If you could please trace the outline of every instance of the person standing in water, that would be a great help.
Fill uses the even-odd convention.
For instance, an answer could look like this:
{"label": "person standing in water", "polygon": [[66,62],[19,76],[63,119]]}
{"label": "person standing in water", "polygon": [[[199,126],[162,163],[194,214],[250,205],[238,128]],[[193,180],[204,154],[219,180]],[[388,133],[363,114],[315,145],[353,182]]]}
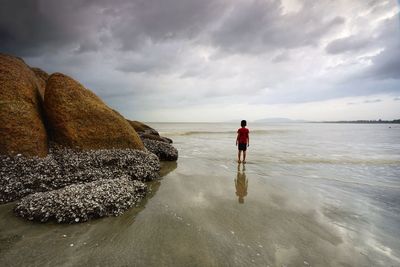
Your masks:
{"label": "person standing in water", "polygon": [[[246,128],[247,123],[246,120],[242,120],[241,123],[241,128],[238,129],[237,133],[238,133],[236,141],[236,146],[238,146],[238,163],[242,163],[240,162],[246,163],[246,152],[247,148],[249,145],[249,129]],[[243,161],[241,161],[241,154],[243,151]]]}

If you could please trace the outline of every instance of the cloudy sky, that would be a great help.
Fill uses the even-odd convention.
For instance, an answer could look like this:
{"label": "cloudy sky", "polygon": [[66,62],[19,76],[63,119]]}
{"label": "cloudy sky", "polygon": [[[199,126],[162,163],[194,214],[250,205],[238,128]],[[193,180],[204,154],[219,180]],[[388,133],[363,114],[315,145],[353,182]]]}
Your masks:
{"label": "cloudy sky", "polygon": [[252,120],[273,117],[314,120],[371,119],[400,119],[400,32],[399,3],[395,0],[183,0],[33,0],[29,1],[1,0],[0,19],[0,51],[23,57],[28,64],[39,67],[50,73],[62,72],[71,76],[96,93],[107,103],[129,118],[145,121],[222,121],[246,118]]}

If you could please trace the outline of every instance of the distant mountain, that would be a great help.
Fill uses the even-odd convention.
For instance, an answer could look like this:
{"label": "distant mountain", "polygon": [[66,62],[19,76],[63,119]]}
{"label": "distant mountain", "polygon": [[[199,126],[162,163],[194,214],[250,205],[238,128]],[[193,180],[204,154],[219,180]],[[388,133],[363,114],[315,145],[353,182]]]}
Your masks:
{"label": "distant mountain", "polygon": [[262,119],[256,120],[253,122],[260,123],[267,123],[265,122],[272,123],[291,123],[308,122],[305,120],[294,120],[287,118],[266,118]]}
{"label": "distant mountain", "polygon": [[378,119],[380,120],[364,120],[346,121],[324,121],[321,123],[348,123],[352,124],[356,123],[363,124],[384,124],[391,123],[400,124],[400,119],[392,120],[384,120]]}

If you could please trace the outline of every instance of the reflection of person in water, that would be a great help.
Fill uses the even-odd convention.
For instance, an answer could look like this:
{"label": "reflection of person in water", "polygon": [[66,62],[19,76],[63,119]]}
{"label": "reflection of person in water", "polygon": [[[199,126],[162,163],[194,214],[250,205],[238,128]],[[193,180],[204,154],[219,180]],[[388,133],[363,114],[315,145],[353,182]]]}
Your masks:
{"label": "reflection of person in water", "polygon": [[238,199],[239,203],[243,204],[244,202],[244,197],[247,196],[248,181],[246,178],[245,169],[245,165],[243,165],[243,168],[241,172],[240,168],[240,164],[238,164],[238,168],[237,177],[235,180],[236,194],[238,197]]}

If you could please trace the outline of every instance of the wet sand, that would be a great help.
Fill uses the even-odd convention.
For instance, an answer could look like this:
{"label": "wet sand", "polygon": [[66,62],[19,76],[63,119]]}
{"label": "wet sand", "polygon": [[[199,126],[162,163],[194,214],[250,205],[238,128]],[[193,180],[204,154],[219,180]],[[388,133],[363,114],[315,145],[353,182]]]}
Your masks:
{"label": "wet sand", "polygon": [[[2,266],[159,266],[244,266],[248,265],[265,266],[300,266],[309,264],[313,266],[372,266],[375,260],[367,256],[368,252],[358,247],[333,224],[325,221],[315,209],[311,199],[301,196],[302,202],[296,202],[304,192],[288,191],[284,181],[277,182],[269,179],[261,179],[251,173],[251,162],[244,171],[248,184],[248,195],[241,204],[236,196],[238,172],[221,168],[226,175],[222,175],[198,162],[183,158],[175,171],[150,185],[152,191],[141,206],[133,209],[121,216],[92,221],[88,223],[72,225],[41,224],[28,222],[13,216],[10,205],[1,206],[0,215],[0,261]],[[193,168],[207,170],[203,175],[192,175]],[[232,162],[231,166],[237,169],[236,163]]]}

